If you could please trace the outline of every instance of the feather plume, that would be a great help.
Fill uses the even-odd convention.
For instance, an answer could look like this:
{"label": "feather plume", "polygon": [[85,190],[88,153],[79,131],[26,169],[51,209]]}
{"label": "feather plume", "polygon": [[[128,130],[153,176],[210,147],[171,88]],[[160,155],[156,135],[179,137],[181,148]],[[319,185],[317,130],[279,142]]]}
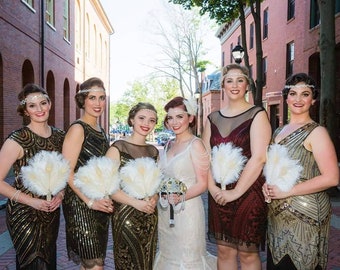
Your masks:
{"label": "feather plume", "polygon": [[275,185],[279,187],[279,189],[285,192],[289,191],[295,184],[299,178],[303,168],[298,161],[291,158],[286,147],[282,145],[276,144],[272,144],[269,148],[267,155],[267,160],[265,165],[263,169],[263,173],[265,177],[268,184]]}
{"label": "feather plume", "polygon": [[55,151],[47,151],[43,150],[36,154],[33,158],[29,160],[28,165],[21,168],[21,176],[23,180],[23,185],[33,193],[39,196],[47,196],[47,200],[51,200],[51,195],[56,195],[60,191],[65,188],[70,172],[70,167],[68,161],[59,153]]}
{"label": "feather plume", "polygon": [[236,147],[230,142],[225,144],[224,143],[217,146],[213,147],[212,152],[212,171],[214,178],[216,182],[221,184],[223,190],[226,185],[236,182],[248,158],[242,155],[242,150],[240,147]]}
{"label": "feather plume", "polygon": [[92,157],[84,166],[80,167],[74,177],[74,185],[79,188],[81,192],[89,198],[94,200],[98,199],[107,198],[118,190],[120,182],[119,175],[119,162],[103,156],[99,157]]}
{"label": "feather plume", "polygon": [[122,189],[128,194],[138,199],[143,199],[153,195],[157,193],[161,180],[161,171],[157,166],[155,161],[151,158],[147,157],[144,157],[131,160],[124,166],[120,169],[121,185]]}

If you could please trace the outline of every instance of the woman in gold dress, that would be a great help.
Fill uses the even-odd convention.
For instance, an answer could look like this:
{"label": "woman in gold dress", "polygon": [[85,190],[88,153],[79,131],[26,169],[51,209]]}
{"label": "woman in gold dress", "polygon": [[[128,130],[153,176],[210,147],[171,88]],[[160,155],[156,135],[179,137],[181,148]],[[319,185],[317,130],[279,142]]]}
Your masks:
{"label": "woman in gold dress", "polygon": [[84,110],[83,115],[71,125],[66,134],[62,152],[66,159],[70,162],[71,172],[65,192],[65,197],[63,203],[63,210],[66,226],[66,236],[68,256],[76,263],[81,265],[81,269],[103,269],[106,255],[110,215],[113,211],[112,201],[108,199],[93,200],[84,195],[74,184],[74,174],[78,171],[79,167],[84,166],[91,157],[97,157],[104,156],[109,146],[109,143],[105,132],[98,122],[99,118],[105,109],[106,99],[105,89],[102,81],[98,78],[90,78],[81,84],[79,92],[75,96],[76,101],[79,108]]}
{"label": "woman in gold dress", "polygon": [[[18,113],[24,118],[24,123],[29,122],[25,126],[11,133],[3,145],[0,154],[0,193],[8,198],[7,209],[7,225],[16,253],[16,269],[24,269],[28,270],[45,269],[45,270],[56,269],[56,242],[58,234],[60,215],[60,206],[63,196],[63,191],[60,192],[49,201],[46,200],[46,196],[39,196],[34,194],[25,187],[21,175],[21,168],[28,165],[28,162],[38,153],[43,150],[61,152],[64,135],[64,131],[48,125],[49,114],[51,107],[51,102],[45,90],[34,84],[27,84],[18,96],[20,103],[17,109]],[[12,187],[4,180],[13,165],[15,180]]]}
{"label": "woman in gold dress", "polygon": [[288,124],[277,129],[273,134],[272,143],[281,145],[286,147],[290,158],[299,162],[303,169],[296,184],[289,190],[285,192],[279,189],[277,185],[263,185],[263,192],[269,204],[268,223],[268,248],[267,269],[296,269],[303,270],[326,269],[328,257],[328,247],[331,213],[331,205],[326,190],[331,187],[337,185],[339,181],[339,171],[334,147],[326,129],[312,120],[309,111],[310,107],[316,102],[317,92],[314,80],[306,74],[300,73],[294,75],[287,79],[283,95],[290,111],[290,120]]}
{"label": "woman in gold dress", "polygon": [[[157,214],[156,207],[158,195],[151,196],[148,200],[137,199],[121,190],[111,196],[115,203],[115,211],[112,220],[113,232],[115,270],[151,270],[155,255],[157,244]],[[115,141],[107,152],[106,156],[120,163],[121,168],[130,161],[140,158],[152,158],[155,162],[158,157],[158,149],[153,145],[146,143],[146,138],[154,128],[157,122],[157,111],[150,103],[139,103],[130,110],[128,118],[128,123],[133,129],[132,135],[120,140]]]}

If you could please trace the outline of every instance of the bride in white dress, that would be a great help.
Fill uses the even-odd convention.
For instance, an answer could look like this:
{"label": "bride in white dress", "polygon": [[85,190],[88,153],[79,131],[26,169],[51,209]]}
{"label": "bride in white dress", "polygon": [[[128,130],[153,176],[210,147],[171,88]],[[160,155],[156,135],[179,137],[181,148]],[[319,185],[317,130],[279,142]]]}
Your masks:
{"label": "bride in white dress", "polygon": [[[158,214],[159,220],[158,224],[159,246],[154,265],[154,270],[166,270],[191,269],[195,270],[206,269],[217,269],[216,257],[211,255],[206,251],[205,230],[205,214],[201,194],[207,190],[207,184],[210,162],[210,155],[207,151],[201,139],[195,137],[192,133],[191,128],[195,126],[196,104],[181,97],[176,97],[169,102],[165,107],[167,114],[165,122],[166,126],[175,133],[176,138],[167,144],[160,158],[159,164],[165,176],[179,180],[185,184],[187,188],[184,198],[180,196],[174,198],[180,203],[175,207],[174,220],[175,226],[169,226],[170,206],[166,207],[158,206]],[[179,207],[181,203],[183,208]]]}

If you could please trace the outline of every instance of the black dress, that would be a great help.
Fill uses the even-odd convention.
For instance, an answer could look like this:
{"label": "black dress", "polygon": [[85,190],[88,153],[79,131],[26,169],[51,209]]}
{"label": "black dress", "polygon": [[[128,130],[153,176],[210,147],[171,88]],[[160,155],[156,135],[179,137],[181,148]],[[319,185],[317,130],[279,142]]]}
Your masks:
{"label": "black dress", "polygon": [[[17,269],[44,269],[48,270],[52,269],[56,269],[56,242],[58,234],[60,217],[60,208],[52,212],[46,212],[37,210],[27,205],[8,200],[6,218],[7,225],[16,253]],[[46,196],[38,196],[33,194],[23,186],[22,180],[20,176],[21,168],[28,165],[28,162],[34,155],[43,150],[61,152],[65,132],[51,126],[52,132],[51,137],[45,138],[33,133],[27,126],[13,132],[9,136],[10,139],[18,143],[24,150],[24,156],[13,164],[13,169],[15,176],[14,188],[32,197],[46,199]]]}
{"label": "black dress", "polygon": [[[103,266],[106,255],[110,214],[90,209],[88,207],[76,194],[69,185],[67,185],[63,202],[63,211],[65,219],[67,249],[69,258],[78,264],[80,263],[87,268],[91,268],[96,265]],[[104,156],[109,146],[108,140],[104,131],[98,132],[89,125],[77,119],[73,124],[80,124],[84,129],[84,140],[75,169],[76,173],[79,167],[85,165],[88,160],[94,156]]]}

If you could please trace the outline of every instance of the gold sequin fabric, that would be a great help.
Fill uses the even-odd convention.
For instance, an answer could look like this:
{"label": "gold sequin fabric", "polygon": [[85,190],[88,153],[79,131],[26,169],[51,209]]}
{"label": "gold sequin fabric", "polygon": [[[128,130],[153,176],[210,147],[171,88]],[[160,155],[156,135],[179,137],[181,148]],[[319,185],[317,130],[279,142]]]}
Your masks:
{"label": "gold sequin fabric", "polygon": [[[55,269],[56,253],[56,242],[59,228],[60,212],[59,208],[53,212],[49,213],[37,210],[27,205],[8,200],[6,222],[16,253],[19,264],[26,269],[35,269],[34,262],[38,257],[42,258],[40,269]],[[39,197],[33,194],[23,186],[20,175],[21,167],[27,166],[30,159],[41,150],[54,151],[61,152],[64,135],[64,131],[51,126],[52,132],[51,137],[44,138],[34,133],[27,127],[24,127],[11,133],[9,139],[16,141],[24,149],[24,156],[13,164],[13,169],[15,177],[14,187],[24,193],[32,197]],[[40,199],[46,199],[43,195]]]}
{"label": "gold sequin fabric", "polygon": [[[311,194],[291,197],[286,199],[274,200],[269,204],[268,223],[268,245],[272,254],[274,264],[278,264],[285,255],[289,255],[296,268],[300,270],[316,269],[317,265],[322,269],[326,269],[328,254],[328,244],[331,213],[331,206],[329,198],[326,192],[318,192]],[[312,153],[303,146],[304,140],[317,125],[316,123],[310,123],[300,128],[278,143],[287,146],[290,155],[293,159],[298,160],[303,167],[303,171],[299,181],[303,182],[321,174]],[[278,134],[278,130],[274,135]]]}
{"label": "gold sequin fabric", "polygon": [[[87,206],[75,193],[70,186],[67,185],[63,202],[63,211],[65,219],[67,248],[69,258],[73,260],[77,264],[81,263],[85,268],[91,268],[97,265],[102,266],[105,260],[108,237],[108,234],[110,215],[106,213],[90,209]],[[104,130],[98,132],[85,123],[79,120],[73,123],[81,124],[84,129],[84,140],[75,169],[75,173],[79,167],[85,165],[88,160],[94,156],[104,156],[109,146]]]}

